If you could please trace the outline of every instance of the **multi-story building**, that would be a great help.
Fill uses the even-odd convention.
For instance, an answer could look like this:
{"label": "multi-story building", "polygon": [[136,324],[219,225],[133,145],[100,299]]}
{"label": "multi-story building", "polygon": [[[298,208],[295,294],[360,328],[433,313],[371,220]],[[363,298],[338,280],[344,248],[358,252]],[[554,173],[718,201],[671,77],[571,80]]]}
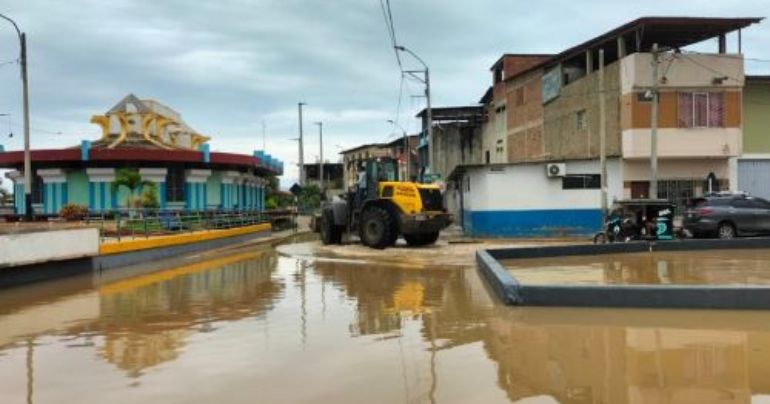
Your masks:
{"label": "multi-story building", "polygon": [[742,149],[743,153],[737,163],[738,177],[738,189],[755,195],[770,199],[770,113],[770,76],[746,76],[746,80],[743,95],[743,114],[744,120]]}
{"label": "multi-story building", "polygon": [[323,165],[323,181],[320,181],[320,163],[311,164],[307,162],[304,166],[304,170],[308,186],[309,185],[316,185],[326,193],[327,197],[329,197],[340,194],[344,191],[343,169],[343,163],[335,163],[325,162]]}
{"label": "multi-story building", "polygon": [[416,179],[419,173],[420,164],[418,159],[417,150],[419,142],[419,135],[408,135],[404,137],[398,137],[390,142],[383,145],[383,148],[387,149],[388,156],[399,161],[399,178],[406,180],[412,180]]}
{"label": "multi-story building", "polygon": [[[720,189],[737,189],[737,158],[741,155],[744,67],[740,42],[728,53],[726,34],[759,22],[761,18],[703,18],[652,17],[638,19],[555,55],[505,55],[492,67],[493,85],[482,99],[487,118],[481,126],[483,159],[445,174],[456,185],[448,187],[461,202],[457,214],[469,234],[499,236],[566,235],[588,234],[600,228],[602,222],[600,180],[600,97],[604,98],[607,166],[607,204],[617,199],[650,197],[651,113],[655,85],[658,89],[659,111],[657,123],[659,196],[676,202],[680,208],[692,197],[703,192],[706,176],[715,175]],[[686,46],[714,39],[718,49],[713,53],[688,52]],[[653,68],[653,47],[658,46],[657,69]],[[604,90],[600,91],[600,70],[603,74]],[[600,49],[603,53],[603,66],[600,66]]]}
{"label": "multi-story building", "polygon": [[[420,166],[417,151],[419,140],[417,135],[408,135],[405,142],[404,137],[398,137],[387,143],[375,143],[362,145],[339,152],[343,157],[343,171],[344,183],[348,187],[355,185],[357,178],[357,174],[361,167],[363,162],[370,158],[387,157],[398,160],[399,164],[399,178],[403,179],[407,179],[407,161],[409,166],[408,173],[409,179],[414,179],[419,173]],[[409,150],[408,158],[404,152],[405,144],[408,144]]]}
{"label": "multi-story building", "polygon": [[365,144],[349,149],[341,151],[340,153],[343,157],[343,171],[344,183],[347,188],[354,186],[357,180],[357,174],[359,171],[363,162],[369,158],[384,157],[388,156],[389,152],[384,143],[372,143],[370,144]]}

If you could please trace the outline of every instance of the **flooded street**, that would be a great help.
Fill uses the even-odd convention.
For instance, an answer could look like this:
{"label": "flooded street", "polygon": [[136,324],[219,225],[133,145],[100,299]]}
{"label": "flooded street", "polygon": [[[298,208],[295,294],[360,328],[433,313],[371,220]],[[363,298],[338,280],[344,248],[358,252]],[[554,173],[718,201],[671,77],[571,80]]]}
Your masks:
{"label": "flooded street", "polygon": [[656,252],[526,259],[504,260],[503,263],[517,280],[524,284],[659,284],[770,285],[770,250],[712,250],[706,251]]}
{"label": "flooded street", "polygon": [[372,402],[376,403],[561,402],[748,402],[770,400],[770,357],[770,313],[743,311],[518,308],[502,306],[491,298],[475,267],[430,267],[423,263],[377,264],[348,260],[311,260],[313,246],[306,243],[283,249],[281,256],[271,249],[244,250],[223,255],[193,257],[167,269],[102,274],[0,291],[0,401],[4,403],[133,403]]}

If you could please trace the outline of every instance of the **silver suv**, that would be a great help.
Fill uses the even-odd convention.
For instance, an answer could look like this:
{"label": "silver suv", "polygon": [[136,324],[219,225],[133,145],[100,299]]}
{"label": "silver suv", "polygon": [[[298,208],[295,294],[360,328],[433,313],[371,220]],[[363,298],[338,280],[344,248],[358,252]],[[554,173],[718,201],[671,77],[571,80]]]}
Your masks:
{"label": "silver suv", "polygon": [[683,223],[684,228],[695,237],[717,237],[725,239],[729,239],[739,235],[749,235],[770,234],[770,202],[761,198],[741,194],[727,195],[722,194],[714,196],[707,196],[695,199],[692,204],[685,212]]}

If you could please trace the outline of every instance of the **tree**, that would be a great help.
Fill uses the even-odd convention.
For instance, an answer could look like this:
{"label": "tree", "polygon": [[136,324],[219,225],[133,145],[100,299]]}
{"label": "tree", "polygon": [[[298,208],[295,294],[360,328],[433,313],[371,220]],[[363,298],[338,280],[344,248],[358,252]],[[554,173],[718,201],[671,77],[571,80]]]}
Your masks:
{"label": "tree", "polygon": [[129,193],[126,198],[126,205],[130,208],[137,207],[135,201],[134,196],[146,186],[150,186],[154,187],[153,183],[149,181],[143,180],[137,169],[123,168],[117,171],[115,180],[112,184],[112,192],[114,193],[119,192],[120,188],[124,187],[128,189]]}
{"label": "tree", "polygon": [[301,211],[306,212],[320,207],[321,197],[321,189],[316,185],[314,184],[303,187],[298,197],[298,206]]}

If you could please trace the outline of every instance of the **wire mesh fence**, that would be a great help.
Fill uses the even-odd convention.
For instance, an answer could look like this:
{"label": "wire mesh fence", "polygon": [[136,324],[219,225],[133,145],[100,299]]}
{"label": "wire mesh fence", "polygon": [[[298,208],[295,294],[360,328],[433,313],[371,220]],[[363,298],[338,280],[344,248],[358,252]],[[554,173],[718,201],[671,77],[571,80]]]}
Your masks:
{"label": "wire mesh fence", "polygon": [[138,209],[120,209],[106,212],[90,212],[84,219],[85,223],[99,228],[101,239],[115,239],[120,240],[126,238],[148,238],[153,236],[166,235],[242,227],[265,223],[271,223],[276,230],[296,227],[296,212],[290,211],[216,211],[212,210],[202,211],[181,211]]}

